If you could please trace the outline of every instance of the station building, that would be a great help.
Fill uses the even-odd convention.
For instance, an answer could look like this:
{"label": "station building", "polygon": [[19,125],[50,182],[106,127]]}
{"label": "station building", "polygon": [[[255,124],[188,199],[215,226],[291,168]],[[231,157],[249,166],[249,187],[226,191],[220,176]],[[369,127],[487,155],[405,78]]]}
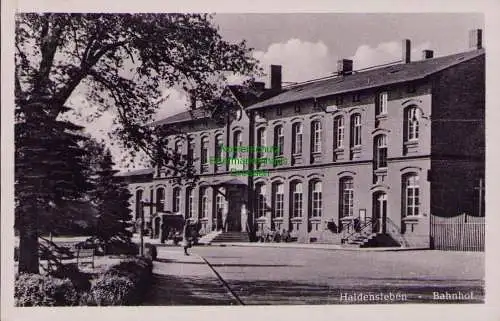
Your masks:
{"label": "station building", "polygon": [[[146,219],[154,237],[160,237],[162,216],[178,213],[189,220],[199,222],[202,235],[240,233],[244,239],[266,231],[288,231],[292,240],[305,243],[315,242],[341,244],[353,238],[361,239],[360,245],[398,245],[412,247],[430,247],[430,215],[449,217],[465,213],[481,217],[480,208],[484,209],[477,188],[484,178],[485,162],[485,56],[481,30],[472,30],[469,36],[470,45],[467,51],[435,58],[431,50],[423,50],[421,61],[410,61],[411,44],[408,39],[403,41],[401,62],[360,70],[353,70],[353,61],[346,59],[339,60],[335,76],[282,87],[281,66],[271,66],[271,89],[258,82],[252,87],[228,86],[226,92],[234,101],[235,117],[223,124],[215,122],[207,111],[198,109],[180,113],[156,122],[155,126],[174,126],[188,138],[169,137],[169,148],[192,157],[199,179],[193,184],[178,184],[172,181],[168,172],[161,168],[149,169],[120,174],[128,181],[133,197],[131,203],[137,219],[141,201],[146,199],[157,205],[145,209]],[[214,158],[282,159],[282,162],[214,162]],[[278,147],[270,150],[227,148],[246,147]]]}

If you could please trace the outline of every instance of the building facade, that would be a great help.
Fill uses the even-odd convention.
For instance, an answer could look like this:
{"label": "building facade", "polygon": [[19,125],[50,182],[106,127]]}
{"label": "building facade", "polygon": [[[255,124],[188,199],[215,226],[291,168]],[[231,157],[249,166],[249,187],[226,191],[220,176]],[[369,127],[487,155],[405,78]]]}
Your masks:
{"label": "building facade", "polygon": [[287,231],[293,240],[306,243],[317,242],[341,244],[356,236],[363,235],[362,244],[431,247],[430,216],[481,215],[477,187],[484,174],[485,134],[485,55],[481,40],[481,29],[470,33],[470,50],[434,59],[432,51],[424,50],[422,60],[410,62],[410,40],[403,41],[402,62],[354,72],[351,60],[339,60],[337,76],[281,88],[281,66],[271,66],[271,89],[266,89],[261,83],[252,88],[229,86],[226,92],[234,102],[235,116],[224,124],[218,124],[201,110],[181,113],[158,122],[156,126],[176,126],[180,134],[169,137],[169,148],[192,158],[199,179],[194,183],[179,184],[172,181],[168,171],[160,168],[121,174],[127,177],[133,197],[132,206],[137,219],[141,199],[146,199],[157,205],[144,210],[154,236],[159,236],[162,217],[166,213],[179,213],[187,219],[199,222],[201,235],[217,231],[237,231],[255,236],[263,231]]}

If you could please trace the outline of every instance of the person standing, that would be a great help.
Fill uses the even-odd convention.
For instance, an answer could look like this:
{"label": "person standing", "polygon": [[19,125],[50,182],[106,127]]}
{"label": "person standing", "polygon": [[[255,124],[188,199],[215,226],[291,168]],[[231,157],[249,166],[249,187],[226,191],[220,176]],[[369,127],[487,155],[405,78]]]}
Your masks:
{"label": "person standing", "polygon": [[184,254],[188,256],[189,254],[187,250],[191,247],[191,229],[189,225],[189,223],[186,223],[183,230],[183,242]]}

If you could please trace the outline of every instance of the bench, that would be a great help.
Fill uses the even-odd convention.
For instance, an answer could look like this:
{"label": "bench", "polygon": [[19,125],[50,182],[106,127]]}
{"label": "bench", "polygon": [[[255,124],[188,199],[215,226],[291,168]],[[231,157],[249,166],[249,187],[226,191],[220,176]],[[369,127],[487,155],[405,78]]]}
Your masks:
{"label": "bench", "polygon": [[82,266],[84,264],[91,264],[92,268],[94,268],[94,260],[95,252],[93,248],[76,248],[76,253],[77,265],[78,267],[81,262]]}

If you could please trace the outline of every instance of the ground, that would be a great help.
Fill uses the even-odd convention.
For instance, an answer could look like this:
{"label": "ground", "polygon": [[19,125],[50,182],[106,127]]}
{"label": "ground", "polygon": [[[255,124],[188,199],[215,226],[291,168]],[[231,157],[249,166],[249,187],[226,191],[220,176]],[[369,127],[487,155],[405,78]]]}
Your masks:
{"label": "ground", "polygon": [[[159,247],[159,260],[154,266],[155,281],[146,301],[147,305],[208,304],[326,304],[351,303],[414,303],[418,302],[445,303],[461,302],[478,303],[484,301],[484,253],[464,252],[420,251],[376,252],[308,249],[217,246],[191,248],[192,255],[188,257],[182,254],[182,249],[175,247]],[[470,295],[472,290],[472,298],[464,301],[456,300],[434,301],[434,292]],[[392,299],[373,301],[351,301],[349,296],[363,294],[393,295]]]}

